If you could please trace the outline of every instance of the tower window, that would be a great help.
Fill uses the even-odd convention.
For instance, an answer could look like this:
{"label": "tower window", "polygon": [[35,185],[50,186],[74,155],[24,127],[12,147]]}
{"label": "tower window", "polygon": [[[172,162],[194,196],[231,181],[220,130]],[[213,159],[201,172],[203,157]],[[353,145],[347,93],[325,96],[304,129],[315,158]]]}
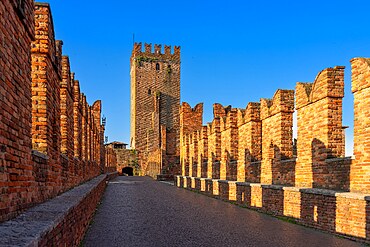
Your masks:
{"label": "tower window", "polygon": [[171,65],[168,65],[167,68],[167,73],[170,74],[172,72]]}
{"label": "tower window", "polygon": [[156,63],[156,69],[157,71],[160,70],[160,67],[159,63]]}
{"label": "tower window", "polygon": [[25,17],[25,0],[17,0],[15,3],[16,11],[18,15],[20,18],[21,19],[23,20]]}
{"label": "tower window", "polygon": [[151,89],[148,89],[148,95],[151,95]]}

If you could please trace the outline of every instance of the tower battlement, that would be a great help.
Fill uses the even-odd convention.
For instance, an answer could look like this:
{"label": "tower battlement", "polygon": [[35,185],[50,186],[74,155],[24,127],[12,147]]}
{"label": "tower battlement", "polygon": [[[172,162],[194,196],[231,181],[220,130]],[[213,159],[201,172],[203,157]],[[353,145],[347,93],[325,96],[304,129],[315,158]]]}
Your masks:
{"label": "tower battlement", "polygon": [[162,49],[162,45],[160,44],[155,44],[154,46],[154,51],[151,43],[144,43],[144,47],[141,42],[139,43],[134,43],[133,52],[132,51],[131,62],[133,58],[142,57],[148,57],[153,59],[145,60],[145,62],[154,62],[162,60],[170,60],[173,62],[180,62],[180,53],[181,47],[179,46],[174,46],[174,47],[172,52],[172,47],[168,45],[164,45],[164,49]]}

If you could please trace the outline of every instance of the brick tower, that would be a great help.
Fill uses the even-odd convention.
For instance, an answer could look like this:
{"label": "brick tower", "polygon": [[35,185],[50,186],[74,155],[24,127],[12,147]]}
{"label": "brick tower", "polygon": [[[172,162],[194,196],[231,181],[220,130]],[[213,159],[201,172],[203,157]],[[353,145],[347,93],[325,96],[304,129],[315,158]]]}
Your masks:
{"label": "brick tower", "polygon": [[163,54],[161,45],[155,45],[153,53],[151,44],[145,44],[145,50],[142,51],[142,43],[135,43],[130,61],[131,65],[130,76],[131,74],[131,137],[130,144],[132,148],[138,150],[139,164],[143,174],[149,175],[156,178],[159,175],[172,175],[179,172],[179,118],[180,96],[180,47],[175,46],[172,54],[171,47],[165,45]]}

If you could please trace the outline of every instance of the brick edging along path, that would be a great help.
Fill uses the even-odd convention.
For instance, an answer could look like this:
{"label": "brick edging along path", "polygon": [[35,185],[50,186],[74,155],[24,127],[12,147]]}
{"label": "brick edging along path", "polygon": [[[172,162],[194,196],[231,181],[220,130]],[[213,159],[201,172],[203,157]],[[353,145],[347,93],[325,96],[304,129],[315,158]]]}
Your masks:
{"label": "brick edging along path", "polygon": [[32,208],[23,213],[15,219],[0,224],[0,246],[78,246],[89,224],[97,205],[101,198],[105,189],[107,180],[116,176],[117,173],[104,174],[97,177],[58,196],[53,199]]}

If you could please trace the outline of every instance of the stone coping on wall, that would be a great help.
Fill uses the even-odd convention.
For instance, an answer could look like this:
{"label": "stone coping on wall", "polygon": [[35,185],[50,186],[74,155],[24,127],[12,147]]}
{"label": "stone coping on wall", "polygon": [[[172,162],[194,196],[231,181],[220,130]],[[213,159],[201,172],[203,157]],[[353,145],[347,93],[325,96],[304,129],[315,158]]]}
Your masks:
{"label": "stone coping on wall", "polygon": [[[316,188],[311,188],[297,187],[281,185],[266,184],[246,182],[234,181],[216,179],[208,178],[204,178],[185,176],[176,176],[179,178],[198,179],[206,181],[211,181],[221,183],[235,184],[239,186],[261,187],[267,189],[271,189],[289,191],[293,191],[300,192],[308,194],[322,195],[326,196],[330,196],[353,199],[364,200],[370,202],[370,194],[366,194],[353,192],[342,192],[333,190]],[[350,158],[352,157],[347,157]]]}
{"label": "stone coping on wall", "polygon": [[235,184],[238,182],[236,181],[222,180],[218,180],[219,183]]}
{"label": "stone coping on wall", "polygon": [[32,154],[33,156],[47,160],[49,159],[49,156],[38,151],[34,150],[32,150]]}
{"label": "stone coping on wall", "polygon": [[281,160],[280,161],[281,164],[292,162],[298,160],[296,159],[298,158],[294,157],[292,158]]}
{"label": "stone coping on wall", "polygon": [[70,212],[74,210],[83,202],[85,198],[89,197],[92,192],[96,188],[103,183],[110,177],[114,177],[114,173],[110,174],[103,174],[60,195],[46,202],[36,206],[26,211],[14,219],[4,222],[0,224],[0,246],[38,246],[39,243],[64,220]]}

